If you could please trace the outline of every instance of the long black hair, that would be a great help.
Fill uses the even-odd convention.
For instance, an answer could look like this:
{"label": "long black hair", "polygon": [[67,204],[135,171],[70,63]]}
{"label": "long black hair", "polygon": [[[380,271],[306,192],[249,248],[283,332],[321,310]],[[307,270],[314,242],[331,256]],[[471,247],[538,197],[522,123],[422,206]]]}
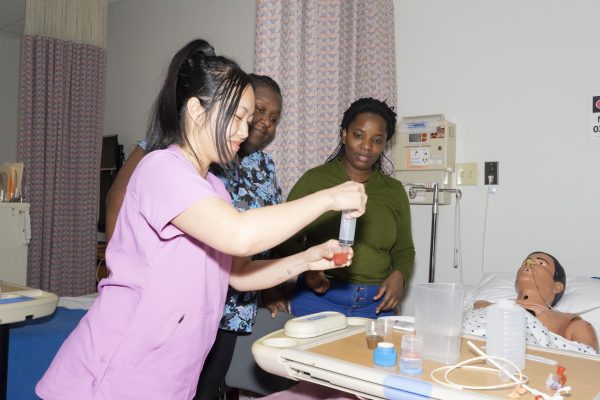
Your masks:
{"label": "long black hair", "polygon": [[250,78],[235,62],[225,57],[216,55],[213,47],[206,41],[199,38],[190,42],[176,53],[171,61],[163,86],[154,104],[149,124],[148,135],[148,151],[163,149],[172,144],[189,147],[198,161],[198,157],[191,147],[184,130],[183,124],[187,101],[193,97],[197,98],[207,114],[206,121],[210,121],[211,112],[216,104],[220,103],[215,129],[213,133],[219,158],[223,161],[231,159],[233,155],[227,145],[227,136],[228,126],[232,121],[244,90],[250,83]]}
{"label": "long black hair", "polygon": [[[354,122],[358,116],[363,113],[372,113],[381,116],[386,123],[386,144],[392,138],[395,132],[397,114],[393,110],[385,101],[383,101],[370,97],[366,98],[361,98],[353,102],[348,109],[344,112],[340,127],[340,141],[331,155],[327,158],[326,162],[343,157],[345,150],[345,146],[341,140],[343,130],[347,130],[350,124]],[[383,151],[373,167],[387,175],[393,174],[393,164]],[[384,159],[388,165],[384,167],[383,163]]]}

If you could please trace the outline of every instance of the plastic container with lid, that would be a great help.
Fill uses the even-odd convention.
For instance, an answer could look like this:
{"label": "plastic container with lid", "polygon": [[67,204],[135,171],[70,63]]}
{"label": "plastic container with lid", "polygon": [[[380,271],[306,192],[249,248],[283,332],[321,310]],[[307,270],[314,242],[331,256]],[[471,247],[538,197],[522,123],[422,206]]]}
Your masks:
{"label": "plastic container with lid", "polygon": [[376,347],[374,351],[374,363],[379,366],[389,367],[391,366],[395,366],[397,359],[397,353],[395,349],[393,344],[389,342],[379,342]]}

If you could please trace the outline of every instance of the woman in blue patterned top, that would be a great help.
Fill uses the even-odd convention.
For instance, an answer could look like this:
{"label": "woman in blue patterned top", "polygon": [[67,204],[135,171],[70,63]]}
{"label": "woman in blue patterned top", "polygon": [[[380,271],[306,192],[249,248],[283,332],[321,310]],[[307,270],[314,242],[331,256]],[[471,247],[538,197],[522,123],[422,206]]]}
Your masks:
{"label": "woman in blue patterned top", "polygon": [[[262,75],[249,74],[255,95],[255,114],[249,130],[248,138],[243,142],[238,153],[240,163],[225,169],[215,164],[211,165],[211,171],[222,179],[231,196],[233,204],[239,211],[282,203],[282,195],[276,179],[275,165],[270,155],[262,151],[274,139],[282,107],[282,98],[279,86],[272,78]],[[211,350],[206,359],[197,388],[195,400],[211,400],[215,398],[218,388],[224,380],[230,364],[238,335],[251,333],[255,321],[257,309],[257,292],[238,292],[230,287],[216,339]],[[275,258],[267,251],[253,257],[253,259],[264,259]]]}

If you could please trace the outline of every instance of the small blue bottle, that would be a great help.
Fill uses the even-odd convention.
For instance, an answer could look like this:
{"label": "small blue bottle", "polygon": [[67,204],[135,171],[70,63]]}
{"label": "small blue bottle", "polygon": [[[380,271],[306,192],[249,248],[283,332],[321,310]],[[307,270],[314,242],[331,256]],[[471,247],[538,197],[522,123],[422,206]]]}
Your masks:
{"label": "small blue bottle", "polygon": [[393,344],[389,342],[379,342],[374,352],[374,361],[375,365],[386,367],[395,366],[397,359],[397,353],[395,349]]}

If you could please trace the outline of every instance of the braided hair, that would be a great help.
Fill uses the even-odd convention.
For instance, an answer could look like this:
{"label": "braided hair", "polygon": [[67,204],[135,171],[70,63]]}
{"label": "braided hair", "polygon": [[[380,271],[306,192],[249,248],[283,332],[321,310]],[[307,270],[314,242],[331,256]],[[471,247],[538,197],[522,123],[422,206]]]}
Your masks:
{"label": "braided hair", "polygon": [[278,94],[282,100],[282,96],[280,87],[276,81],[270,77],[266,75],[261,75],[250,73],[249,75],[251,84],[254,89],[259,86],[264,86],[268,87]]}
{"label": "braided hair", "polygon": [[[340,141],[336,148],[326,161],[327,162],[340,158],[344,155],[345,147],[341,140],[343,130],[347,130],[351,123],[353,123],[360,114],[365,113],[372,113],[381,116],[386,123],[386,144],[392,138],[395,132],[397,114],[393,110],[385,101],[383,101],[370,97],[366,98],[361,98],[353,102],[348,109],[344,112],[340,126]],[[378,170],[387,175],[393,174],[393,164],[383,152],[375,163],[373,167]],[[383,165],[384,160],[388,166]]]}

